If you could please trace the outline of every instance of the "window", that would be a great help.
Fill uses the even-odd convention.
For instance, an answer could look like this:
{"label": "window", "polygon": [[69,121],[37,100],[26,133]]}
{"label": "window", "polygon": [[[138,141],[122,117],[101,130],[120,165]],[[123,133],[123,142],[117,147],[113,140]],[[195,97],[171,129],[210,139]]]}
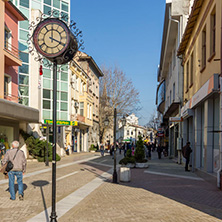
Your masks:
{"label": "window", "polygon": [[129,136],[129,130],[127,130],[127,136]]}
{"label": "window", "polygon": [[131,131],[131,135],[133,135],[133,131]]}
{"label": "window", "polygon": [[43,10],[44,14],[49,15],[51,11],[51,7],[50,7],[46,5],[45,4]]}
{"label": "window", "polygon": [[68,93],[64,92],[61,92],[61,100],[64,101],[68,101]]}
{"label": "window", "polygon": [[175,83],[173,83],[173,103],[175,100]]}
{"label": "window", "polygon": [[211,31],[210,36],[210,54],[212,57],[215,53],[215,49],[216,33],[216,18],[215,9],[214,9],[211,15],[211,22],[210,26],[211,24],[210,30],[211,28],[210,33]]}
{"label": "window", "polygon": [[189,62],[188,60],[186,67],[186,89],[188,92],[189,86]]}
{"label": "window", "polygon": [[60,103],[61,107],[60,110],[63,111],[68,111],[68,103],[62,102]]}
{"label": "window", "polygon": [[20,5],[24,7],[29,8],[29,0],[20,0]]}
{"label": "window", "polygon": [[7,95],[11,95],[11,77],[7,75],[5,75],[4,78],[4,95],[9,96]]}
{"label": "window", "polygon": [[193,84],[193,78],[194,66],[193,68],[194,64],[194,60],[193,62],[194,56],[193,58],[193,53],[191,54],[191,58],[190,63],[191,61],[190,68],[190,88]]}
{"label": "window", "polygon": [[62,1],[62,10],[66,11],[67,13],[68,11],[68,3]]}
{"label": "window", "polygon": [[175,67],[176,63],[176,51],[174,47],[173,54],[173,59],[172,57],[173,65],[173,69]]}
{"label": "window", "polygon": [[5,48],[11,50],[11,32],[8,28],[8,27],[5,26]]}
{"label": "window", "polygon": [[205,68],[206,64],[206,26],[202,32],[202,69]]}
{"label": "window", "polygon": [[53,0],[53,6],[59,9],[60,9],[60,0]]}
{"label": "window", "polygon": [[50,109],[51,107],[50,101],[48,100],[43,100],[43,109]]}
{"label": "window", "polygon": [[90,112],[89,109],[89,104],[87,104],[87,117],[88,119],[90,114],[88,113]]}
{"label": "window", "polygon": [[50,99],[51,98],[50,93],[52,91],[44,89],[43,90],[43,98]]}
{"label": "window", "polygon": [[92,119],[92,106],[90,104],[90,119]]}
{"label": "window", "polygon": [[51,5],[51,0],[44,0],[44,3],[50,5]]}
{"label": "window", "polygon": [[80,115],[83,116],[84,116],[84,102],[80,102]]}
{"label": "window", "polygon": [[172,93],[170,89],[170,106],[172,102]]}

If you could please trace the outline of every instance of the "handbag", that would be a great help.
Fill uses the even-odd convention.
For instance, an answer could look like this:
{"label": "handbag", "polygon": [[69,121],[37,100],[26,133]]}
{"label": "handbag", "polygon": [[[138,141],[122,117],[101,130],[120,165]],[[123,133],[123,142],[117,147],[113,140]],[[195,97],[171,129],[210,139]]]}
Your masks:
{"label": "handbag", "polygon": [[[3,171],[4,174],[12,170],[14,166],[15,165],[11,162],[13,161],[8,160],[7,163],[2,167],[5,168],[4,173]],[[14,160],[17,154],[18,150],[17,148],[16,154],[14,156],[13,160]]]}

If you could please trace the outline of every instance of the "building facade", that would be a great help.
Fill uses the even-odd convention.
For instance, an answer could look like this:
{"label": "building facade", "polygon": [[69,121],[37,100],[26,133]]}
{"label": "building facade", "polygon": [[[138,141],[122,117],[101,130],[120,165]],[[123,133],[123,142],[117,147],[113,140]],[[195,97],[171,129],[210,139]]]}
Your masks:
{"label": "building facade", "polygon": [[99,134],[99,80],[103,75],[102,71],[100,69],[92,57],[82,52],[78,57],[76,61],[77,61],[80,66],[87,74],[89,78],[88,87],[89,87],[88,92],[88,93],[92,98],[92,102],[93,106],[90,106],[90,103],[89,106],[89,110],[91,110],[93,123],[93,126],[89,128],[89,138],[88,142],[89,146],[93,145],[98,147],[100,139]]}
{"label": "building facade", "polygon": [[220,137],[221,128],[220,124],[221,120],[221,99],[220,88],[221,60],[221,16],[222,2],[219,0],[199,1],[195,0],[189,20],[177,54],[183,57],[184,75],[183,106],[181,110],[181,115],[183,119],[183,131],[184,145],[186,141],[190,141],[193,149],[193,157],[192,162],[193,170],[198,170],[199,172],[206,173],[213,175],[220,172],[221,168],[220,146],[221,142]]}
{"label": "building facade", "polygon": [[19,140],[19,129],[27,130],[27,123],[39,122],[39,111],[33,108],[27,107],[21,104],[19,104],[20,100],[18,90],[18,67],[21,68],[22,66],[22,56],[18,49],[18,25],[19,21],[23,22],[27,20],[26,16],[11,2],[0,0],[0,35],[1,33],[0,42],[0,85],[3,87],[0,87],[0,144],[7,144],[5,148],[9,148],[10,143],[14,140]]}
{"label": "building facade", "polygon": [[160,61],[158,72],[158,80],[159,84],[157,88],[157,100],[156,98],[157,109],[159,113],[160,123],[159,128],[162,133],[159,133],[158,142],[164,145],[169,145],[169,155],[173,157],[178,157],[178,161],[181,162],[182,134],[182,128],[180,122],[176,121],[177,122],[171,121],[174,117],[180,117],[180,112],[183,99],[183,69],[181,65],[181,59],[177,57],[177,51],[184,31],[186,26],[186,22],[189,15],[190,8],[192,1],[188,0],[184,1],[184,0],[179,1],[177,0],[167,0],[166,3],[164,23],[162,42]]}

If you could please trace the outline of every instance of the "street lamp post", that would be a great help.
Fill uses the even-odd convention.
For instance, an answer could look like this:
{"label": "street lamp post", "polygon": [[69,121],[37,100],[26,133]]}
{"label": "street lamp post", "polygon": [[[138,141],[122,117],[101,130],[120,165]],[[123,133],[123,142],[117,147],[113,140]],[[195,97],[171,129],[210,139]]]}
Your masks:
{"label": "street lamp post", "polygon": [[[113,183],[117,183],[117,177],[116,162],[116,127],[117,111],[115,107],[114,110],[114,127],[113,131],[114,143],[114,163],[113,178]],[[105,126],[108,126],[109,124],[109,120],[107,116],[106,119],[104,121]],[[126,121],[124,116],[122,121],[123,125],[125,125]]]}

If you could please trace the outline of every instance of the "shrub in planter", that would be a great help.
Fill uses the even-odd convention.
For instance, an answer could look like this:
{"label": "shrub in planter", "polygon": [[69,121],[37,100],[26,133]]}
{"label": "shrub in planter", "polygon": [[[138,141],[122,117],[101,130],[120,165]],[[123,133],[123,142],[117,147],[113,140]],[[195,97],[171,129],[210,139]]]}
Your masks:
{"label": "shrub in planter", "polygon": [[136,162],[134,157],[126,157],[122,159],[119,161],[119,164],[123,165],[127,165],[129,163],[135,164],[135,162]]}
{"label": "shrub in planter", "polygon": [[[49,143],[45,140],[41,140],[38,138],[34,138],[33,136],[26,133],[22,130],[20,130],[20,133],[23,137],[27,146],[27,149],[29,153],[32,157],[36,159],[40,162],[43,162],[44,160],[44,156],[46,159],[46,152],[47,142],[48,144],[48,157],[49,161],[52,161],[52,147],[51,143]],[[56,156],[56,161],[59,161],[61,158],[57,153]]]}
{"label": "shrub in planter", "polygon": [[135,157],[136,162],[140,163],[144,163],[148,161],[145,159],[145,150],[144,145],[142,139],[142,137],[139,137],[139,139],[136,144]]}

